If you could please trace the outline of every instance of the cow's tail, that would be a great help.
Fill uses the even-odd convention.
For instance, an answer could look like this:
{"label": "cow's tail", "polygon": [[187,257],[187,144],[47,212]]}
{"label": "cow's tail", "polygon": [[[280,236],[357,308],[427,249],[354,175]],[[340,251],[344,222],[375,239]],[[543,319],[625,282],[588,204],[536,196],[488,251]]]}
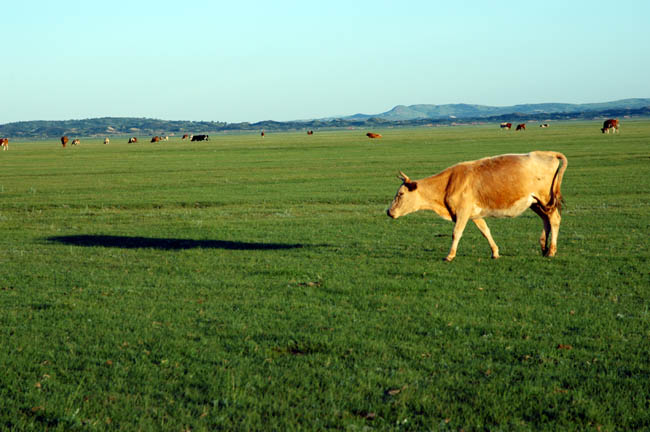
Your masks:
{"label": "cow's tail", "polygon": [[568,160],[564,154],[557,152],[552,152],[553,156],[560,160],[561,164],[556,171],[551,185],[550,198],[549,202],[545,204],[538,200],[538,204],[540,208],[545,214],[549,214],[556,210],[561,211],[564,203],[564,199],[561,192],[561,185],[564,173],[568,165]]}

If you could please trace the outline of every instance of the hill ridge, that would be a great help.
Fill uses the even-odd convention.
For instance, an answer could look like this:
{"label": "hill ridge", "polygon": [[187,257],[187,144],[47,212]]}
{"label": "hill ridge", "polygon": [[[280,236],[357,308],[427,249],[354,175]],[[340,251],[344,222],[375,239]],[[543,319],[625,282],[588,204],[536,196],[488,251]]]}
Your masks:
{"label": "hill ridge", "polygon": [[523,104],[506,107],[491,107],[482,105],[464,104],[431,105],[421,104],[408,106],[398,105],[386,113],[393,112],[393,115],[377,114],[373,115],[359,114],[352,116],[310,120],[280,122],[271,120],[252,123],[247,122],[233,123],[204,121],[165,120],[135,117],[105,117],[57,121],[43,120],[15,122],[0,125],[0,137],[48,139],[68,135],[79,137],[124,136],[144,136],[163,135],[176,136],[188,133],[234,132],[243,131],[282,131],[333,128],[368,128],[445,125],[510,121],[533,121],[587,119],[601,119],[605,117],[650,117],[650,99],[635,98],[611,102],[583,104]]}

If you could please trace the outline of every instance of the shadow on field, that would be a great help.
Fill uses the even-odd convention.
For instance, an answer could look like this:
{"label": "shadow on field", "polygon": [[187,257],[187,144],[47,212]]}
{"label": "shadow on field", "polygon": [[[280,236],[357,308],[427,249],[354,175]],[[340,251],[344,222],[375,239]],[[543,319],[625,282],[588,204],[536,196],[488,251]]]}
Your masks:
{"label": "shadow on field", "polygon": [[301,248],[305,246],[301,244],[269,243],[247,242],[216,240],[200,240],[168,238],[155,238],[124,236],[96,235],[72,235],[70,236],[58,236],[46,238],[49,241],[68,245],[90,247],[106,247],[130,249],[145,248],[168,250],[180,250],[197,248],[235,250],[277,250]]}

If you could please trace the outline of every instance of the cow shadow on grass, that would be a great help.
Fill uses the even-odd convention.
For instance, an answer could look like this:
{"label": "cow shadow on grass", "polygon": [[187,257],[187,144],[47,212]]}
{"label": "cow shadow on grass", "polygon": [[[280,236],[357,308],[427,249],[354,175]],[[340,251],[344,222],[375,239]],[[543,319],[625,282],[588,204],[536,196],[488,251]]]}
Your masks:
{"label": "cow shadow on grass", "polygon": [[45,239],[50,242],[68,245],[86,247],[101,247],[131,249],[137,249],[144,248],[164,250],[209,249],[240,250],[276,250],[299,249],[307,246],[302,244],[249,242],[218,240],[200,240],[173,238],[154,238],[134,236],[90,235],[72,235],[68,236],[56,236]]}

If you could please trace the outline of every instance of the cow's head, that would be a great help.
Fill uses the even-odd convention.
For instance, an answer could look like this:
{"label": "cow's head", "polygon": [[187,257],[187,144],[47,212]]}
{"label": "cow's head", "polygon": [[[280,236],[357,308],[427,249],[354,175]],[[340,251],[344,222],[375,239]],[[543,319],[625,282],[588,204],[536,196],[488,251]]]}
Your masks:
{"label": "cow's head", "polygon": [[416,211],[420,209],[420,203],[421,199],[419,194],[417,182],[413,181],[405,174],[400,171],[398,178],[403,182],[399,188],[387,212],[388,216],[394,219]]}

